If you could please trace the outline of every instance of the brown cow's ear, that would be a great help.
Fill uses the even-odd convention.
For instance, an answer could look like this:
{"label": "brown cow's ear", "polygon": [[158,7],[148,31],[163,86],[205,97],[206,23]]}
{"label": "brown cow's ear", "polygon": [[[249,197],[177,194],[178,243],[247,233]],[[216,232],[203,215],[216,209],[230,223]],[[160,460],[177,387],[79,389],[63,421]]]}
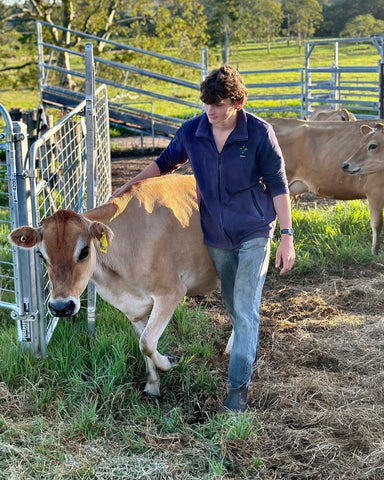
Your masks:
{"label": "brown cow's ear", "polygon": [[89,230],[91,237],[96,238],[101,241],[102,237],[108,243],[106,244],[110,244],[113,238],[113,233],[111,229],[104,224],[96,221],[91,223]]}
{"label": "brown cow's ear", "polygon": [[29,249],[27,248],[32,248],[42,241],[42,235],[41,228],[34,228],[26,226],[22,226],[15,229],[9,234],[8,238],[11,243],[19,247]]}
{"label": "brown cow's ear", "polygon": [[361,125],[360,130],[363,135],[367,135],[369,133],[373,131],[373,128],[367,125]]}

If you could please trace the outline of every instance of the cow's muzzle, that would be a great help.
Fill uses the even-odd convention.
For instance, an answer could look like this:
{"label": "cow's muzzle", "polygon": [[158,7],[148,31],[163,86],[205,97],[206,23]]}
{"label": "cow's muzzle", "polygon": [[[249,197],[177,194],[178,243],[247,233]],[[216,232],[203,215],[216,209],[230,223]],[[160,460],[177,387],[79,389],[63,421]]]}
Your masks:
{"label": "cow's muzzle", "polygon": [[78,308],[76,302],[71,298],[66,299],[58,299],[52,300],[52,299],[48,302],[48,306],[50,311],[53,316],[58,317],[66,317],[74,315],[78,312]]}
{"label": "cow's muzzle", "polygon": [[361,168],[359,167],[357,167],[350,169],[350,165],[348,162],[344,162],[341,167],[343,171],[351,175],[357,175],[361,170]]}

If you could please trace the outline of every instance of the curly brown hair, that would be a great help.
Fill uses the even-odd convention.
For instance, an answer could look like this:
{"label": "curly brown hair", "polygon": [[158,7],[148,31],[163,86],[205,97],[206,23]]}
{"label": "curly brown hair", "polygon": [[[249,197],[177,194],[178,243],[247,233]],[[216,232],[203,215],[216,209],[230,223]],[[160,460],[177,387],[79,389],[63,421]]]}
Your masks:
{"label": "curly brown hair", "polygon": [[206,104],[217,104],[228,97],[233,103],[240,102],[242,104],[246,101],[248,92],[243,79],[237,70],[232,66],[227,64],[211,71],[201,83],[200,88],[201,95],[200,96],[201,101]]}

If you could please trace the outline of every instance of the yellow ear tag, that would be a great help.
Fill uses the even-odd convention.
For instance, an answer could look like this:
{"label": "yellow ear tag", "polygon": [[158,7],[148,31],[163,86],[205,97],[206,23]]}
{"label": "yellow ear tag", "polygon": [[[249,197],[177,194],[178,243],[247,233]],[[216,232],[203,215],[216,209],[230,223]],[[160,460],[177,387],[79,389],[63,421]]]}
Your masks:
{"label": "yellow ear tag", "polygon": [[107,246],[108,244],[105,231],[104,230],[100,239],[100,242],[99,251],[103,253],[107,253]]}

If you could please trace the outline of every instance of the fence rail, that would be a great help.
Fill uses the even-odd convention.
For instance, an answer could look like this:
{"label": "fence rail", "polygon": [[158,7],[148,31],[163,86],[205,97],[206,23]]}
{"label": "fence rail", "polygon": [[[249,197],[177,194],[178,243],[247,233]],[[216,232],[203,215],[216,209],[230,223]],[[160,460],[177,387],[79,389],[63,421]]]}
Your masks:
{"label": "fence rail", "polygon": [[[108,95],[110,99],[110,120],[112,124],[120,125],[138,132],[162,136],[172,136],[183,120],[201,112],[199,97],[199,88],[200,82],[207,72],[207,48],[201,48],[198,61],[191,61],[142,49],[110,40],[104,40],[98,37],[39,21],[36,23],[40,96],[43,104],[56,106],[77,104],[84,96],[85,72],[81,61],[84,56],[82,49],[85,42],[91,42],[96,46],[103,44],[103,55],[94,56],[96,85],[103,84],[108,85]],[[64,48],[56,46],[44,40],[52,29],[63,30],[78,41],[78,50]],[[141,104],[143,108],[132,110],[131,103]],[[180,106],[184,112],[180,117]],[[177,71],[178,76],[169,74]],[[137,67],[138,62],[143,66]]]}
{"label": "fence rail", "polygon": [[[40,90],[41,98],[45,105],[76,105],[84,96],[84,74],[81,61],[83,55],[82,51],[58,47],[47,41],[51,29],[58,29],[66,32],[80,43],[90,41],[96,46],[102,44],[105,50],[95,57],[95,79],[97,84],[102,83],[107,84],[110,103],[110,119],[112,124],[119,125],[144,135],[172,137],[183,121],[202,112],[199,100],[199,83],[208,70],[208,52],[206,47],[195,53],[195,62],[150,51],[97,37],[39,21],[37,27]],[[304,67],[296,68],[241,71],[249,91],[247,110],[267,116],[275,115],[301,117],[308,116],[319,106],[333,108],[346,107],[361,118],[376,118],[384,115],[383,74],[384,57],[383,52],[384,36],[358,39],[326,40],[305,42]],[[339,43],[346,44],[368,43],[378,52],[377,65],[348,66],[341,65],[338,59]],[[317,65],[316,53],[319,45],[323,49],[328,45],[332,54],[330,65],[321,66]],[[71,89],[63,83],[72,81]]]}
{"label": "fence rail", "polygon": [[[384,37],[368,37],[370,38],[327,40],[306,42],[305,47],[305,112],[308,116],[314,109],[320,106],[328,106],[334,109],[343,107],[349,109],[359,118],[375,118],[382,117],[384,112],[383,83],[384,48]],[[377,64],[369,66],[344,66],[339,64],[339,45],[352,43],[367,44],[376,49],[378,56]],[[315,57],[315,53],[318,48],[326,45],[333,48],[332,64],[328,66],[311,66],[311,60]]]}

